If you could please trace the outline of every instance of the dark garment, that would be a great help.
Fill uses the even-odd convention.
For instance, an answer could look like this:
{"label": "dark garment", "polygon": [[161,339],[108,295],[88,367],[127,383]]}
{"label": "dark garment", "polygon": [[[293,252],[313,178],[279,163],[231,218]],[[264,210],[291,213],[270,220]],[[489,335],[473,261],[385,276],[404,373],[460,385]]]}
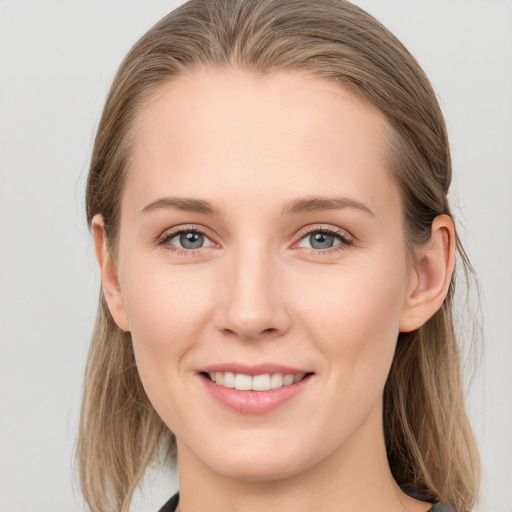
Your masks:
{"label": "dark garment", "polygon": [[158,511],[161,512],[173,512],[176,510],[179,500],[179,493],[177,493]]}
{"label": "dark garment", "polygon": [[[160,510],[159,512],[175,512],[179,501],[179,493],[176,493]],[[451,512],[452,508],[450,506],[439,503],[434,505],[430,508],[428,512]]]}

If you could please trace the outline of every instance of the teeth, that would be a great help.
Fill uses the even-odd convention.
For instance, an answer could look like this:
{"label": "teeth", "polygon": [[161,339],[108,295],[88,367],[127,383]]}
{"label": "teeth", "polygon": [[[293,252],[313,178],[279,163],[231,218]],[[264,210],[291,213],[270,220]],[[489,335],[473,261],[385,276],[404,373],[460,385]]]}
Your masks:
{"label": "teeth", "polygon": [[252,389],[258,391],[270,390],[270,375],[268,374],[265,374],[261,375],[257,375],[252,378]]}
{"label": "teeth", "polygon": [[252,388],[252,379],[250,376],[242,374],[236,374],[235,379],[235,389],[240,390],[251,390]]}
{"label": "teeth", "polygon": [[[224,373],[223,382],[223,386],[230,388],[235,388],[235,374],[231,372],[226,372]],[[217,376],[219,372],[218,371]]]}
{"label": "teeth", "polygon": [[251,376],[245,374],[229,372],[214,372],[209,374],[210,379],[218,385],[239,390],[245,390],[264,391],[290,385],[301,381],[305,376],[305,374],[284,374],[280,373],[268,374],[263,374]]}
{"label": "teeth", "polygon": [[283,374],[279,373],[275,373],[277,374],[272,374],[270,377],[270,385],[271,389],[275,389],[283,386]]}
{"label": "teeth", "polygon": [[285,376],[284,374],[283,384],[286,385],[284,386],[293,384],[294,377],[293,374],[287,374]]}

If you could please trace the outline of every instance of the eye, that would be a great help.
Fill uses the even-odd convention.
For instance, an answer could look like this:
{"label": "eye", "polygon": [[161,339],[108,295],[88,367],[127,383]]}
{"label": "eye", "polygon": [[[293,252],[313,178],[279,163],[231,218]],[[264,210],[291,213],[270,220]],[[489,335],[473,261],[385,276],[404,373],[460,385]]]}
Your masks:
{"label": "eye", "polygon": [[164,234],[160,241],[161,244],[166,244],[171,250],[191,251],[205,247],[213,246],[214,244],[204,233],[195,228],[193,229],[182,229]]}
{"label": "eye", "polygon": [[298,242],[296,246],[312,249],[315,251],[327,250],[337,248],[341,249],[347,246],[352,245],[352,241],[346,233],[340,230],[323,228],[317,228],[308,231]]}

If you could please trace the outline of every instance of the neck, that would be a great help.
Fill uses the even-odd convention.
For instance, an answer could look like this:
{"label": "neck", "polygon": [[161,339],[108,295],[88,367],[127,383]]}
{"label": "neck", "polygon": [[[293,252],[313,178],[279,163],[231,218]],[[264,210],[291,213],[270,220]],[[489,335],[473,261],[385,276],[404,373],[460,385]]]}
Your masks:
{"label": "neck", "polygon": [[387,460],[380,408],[370,415],[354,436],[326,458],[296,474],[282,478],[255,481],[241,480],[221,474],[208,467],[183,445],[178,442],[180,494],[180,512],[190,512],[200,510],[219,512],[308,512],[320,510],[324,512],[345,512],[378,510],[382,512],[425,512],[430,505],[415,500],[402,493],[393,478]]}

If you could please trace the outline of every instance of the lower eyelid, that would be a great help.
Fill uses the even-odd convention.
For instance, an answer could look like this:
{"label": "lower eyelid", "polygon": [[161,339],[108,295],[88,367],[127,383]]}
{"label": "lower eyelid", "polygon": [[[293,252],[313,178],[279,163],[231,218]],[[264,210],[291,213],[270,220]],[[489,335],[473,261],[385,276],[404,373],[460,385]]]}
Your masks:
{"label": "lower eyelid", "polygon": [[165,248],[166,250],[181,256],[194,256],[197,250],[198,249],[184,249],[184,248],[171,245],[168,244]]}

